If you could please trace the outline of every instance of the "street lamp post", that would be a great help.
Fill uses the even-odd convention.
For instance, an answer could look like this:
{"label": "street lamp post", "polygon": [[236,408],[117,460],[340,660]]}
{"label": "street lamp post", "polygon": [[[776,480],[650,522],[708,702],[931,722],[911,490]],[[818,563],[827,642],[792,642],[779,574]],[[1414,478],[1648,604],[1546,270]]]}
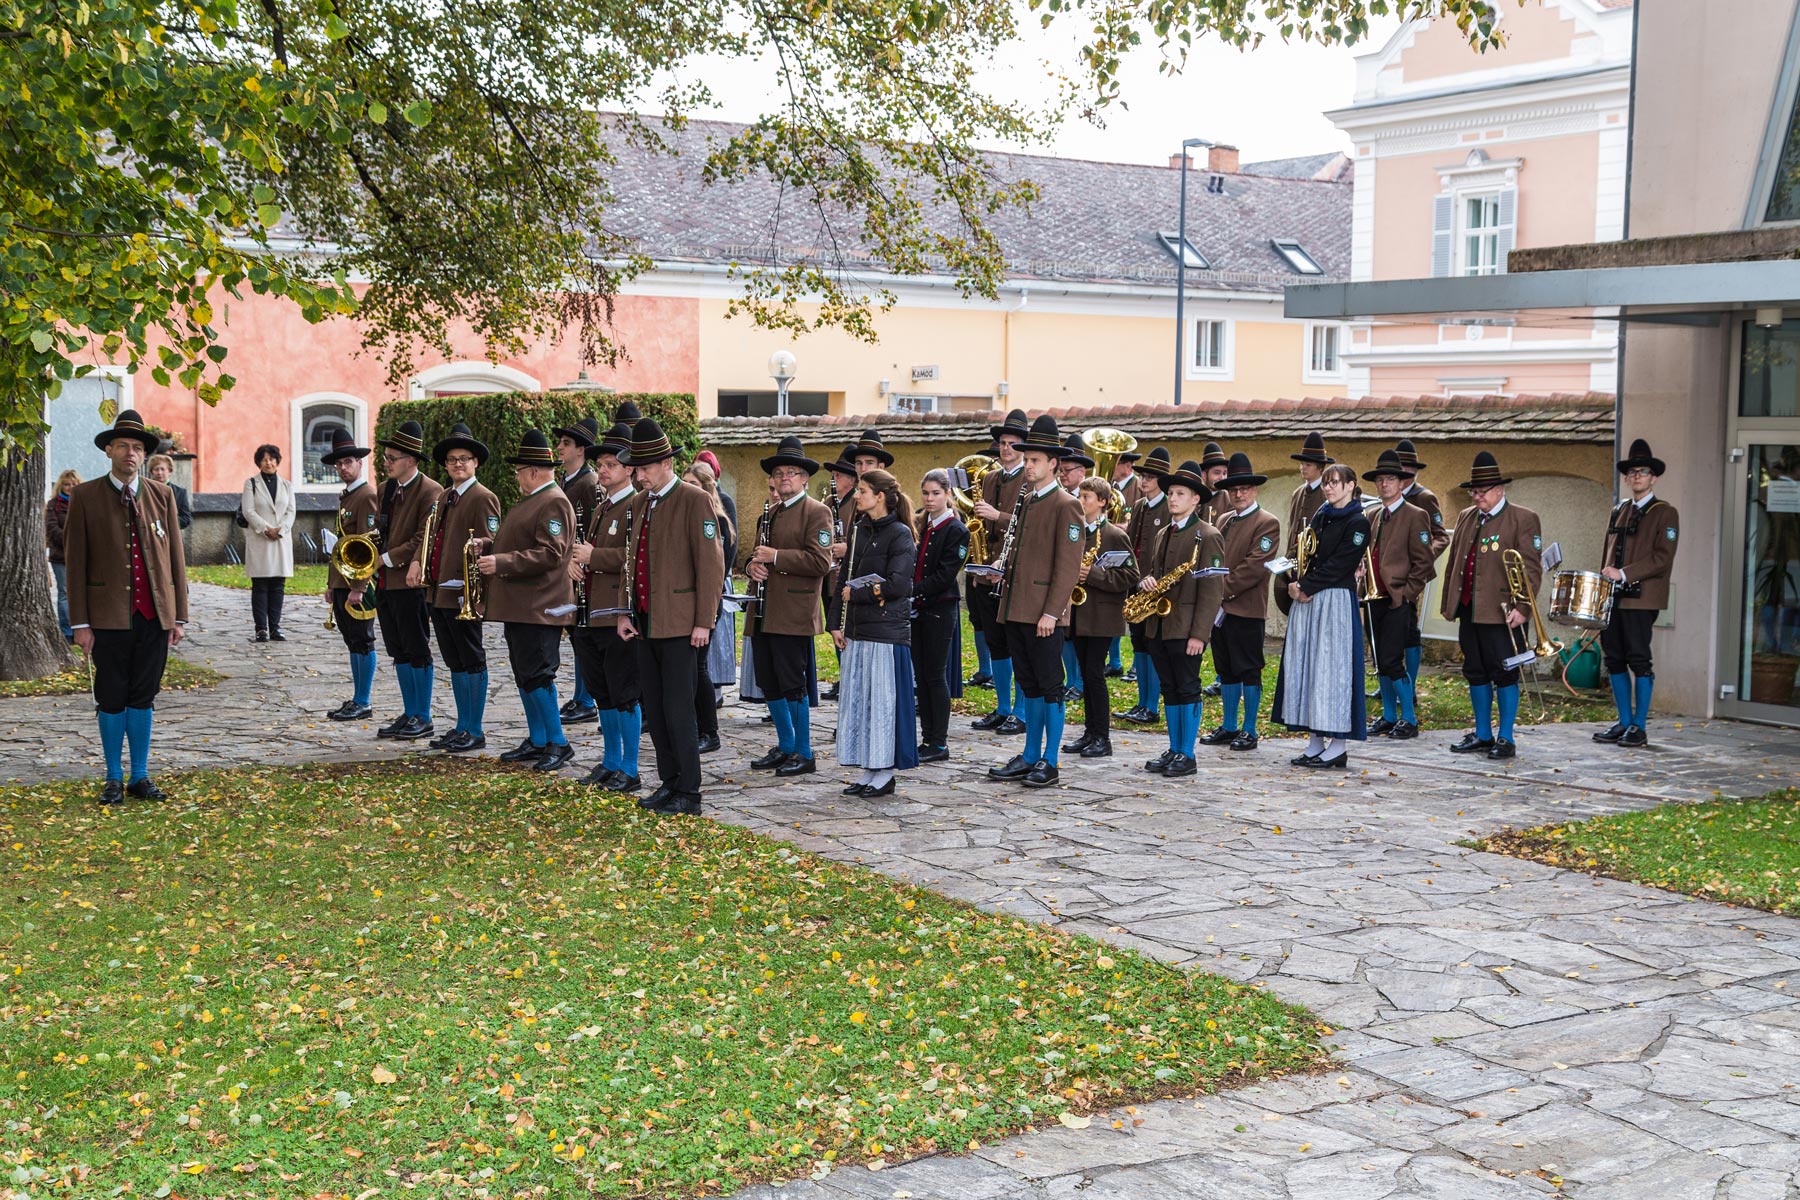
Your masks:
{"label": "street lamp post", "polygon": [[1185,371],[1184,350],[1185,326],[1185,286],[1188,246],[1186,234],[1187,188],[1189,149],[1202,146],[1210,147],[1214,144],[1206,138],[1188,138],[1181,143],[1180,194],[1176,254],[1178,268],[1176,353],[1173,403],[1178,406],[1182,403],[1182,390]]}
{"label": "street lamp post", "polygon": [[769,359],[769,371],[778,388],[778,399],[777,416],[788,416],[788,389],[797,373],[797,362],[795,356],[787,350],[777,350]]}

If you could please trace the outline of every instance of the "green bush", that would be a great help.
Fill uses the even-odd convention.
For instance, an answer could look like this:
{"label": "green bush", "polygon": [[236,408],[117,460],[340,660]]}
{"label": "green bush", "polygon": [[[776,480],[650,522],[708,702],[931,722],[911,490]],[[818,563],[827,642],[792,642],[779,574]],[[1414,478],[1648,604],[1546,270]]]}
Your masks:
{"label": "green bush", "polygon": [[[496,494],[505,509],[519,498],[513,472],[504,460],[516,451],[524,432],[539,428],[554,445],[553,431],[590,414],[600,419],[602,434],[610,426],[612,413],[627,399],[636,403],[645,416],[656,419],[676,448],[679,467],[683,469],[700,447],[696,403],[691,393],[541,393],[511,392],[389,402],[381,407],[376,432],[378,441],[408,419],[420,422],[427,454],[460,421],[466,424],[476,438],[488,445],[493,454],[478,473],[481,482]],[[442,483],[444,474],[428,460],[425,469]]]}

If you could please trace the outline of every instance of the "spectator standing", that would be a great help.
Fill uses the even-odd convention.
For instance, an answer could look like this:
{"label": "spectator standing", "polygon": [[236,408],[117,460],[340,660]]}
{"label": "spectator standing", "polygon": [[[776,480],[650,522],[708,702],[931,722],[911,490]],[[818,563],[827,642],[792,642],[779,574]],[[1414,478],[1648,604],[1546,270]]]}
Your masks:
{"label": "spectator standing", "polygon": [[65,470],[58,476],[55,495],[45,505],[45,535],[49,561],[56,591],[56,613],[60,633],[66,642],[73,642],[68,603],[65,550],[65,533],[71,490],[82,481],[75,470]]}
{"label": "spectator standing", "polygon": [[252,583],[252,605],[255,627],[254,642],[286,641],[281,626],[286,581],[293,573],[292,533],[296,510],[292,484],[277,474],[282,458],[279,448],[269,443],[257,448],[254,458],[259,472],[245,481],[240,508],[246,522],[245,566]]}
{"label": "spectator standing", "polygon": [[152,480],[169,486],[176,498],[179,528],[184,532],[190,529],[192,524],[192,511],[187,489],[171,482],[174,469],[174,460],[168,455],[159,453],[147,459],[147,475]]}

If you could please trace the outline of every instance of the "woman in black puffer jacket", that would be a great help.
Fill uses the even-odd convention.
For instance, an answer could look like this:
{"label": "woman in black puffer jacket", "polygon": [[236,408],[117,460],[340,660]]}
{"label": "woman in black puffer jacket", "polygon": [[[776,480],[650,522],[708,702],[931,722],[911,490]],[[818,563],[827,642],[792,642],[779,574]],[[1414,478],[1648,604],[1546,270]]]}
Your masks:
{"label": "woman in black puffer jacket", "polygon": [[863,767],[863,778],[843,790],[846,795],[881,796],[895,793],[895,771],[918,766],[914,682],[910,652],[912,587],[917,551],[911,526],[912,508],[894,477],[883,469],[863,473],[852,496],[858,515],[850,535],[845,564],[840,576],[841,628],[832,628],[833,639],[842,653],[837,756],[841,764]]}

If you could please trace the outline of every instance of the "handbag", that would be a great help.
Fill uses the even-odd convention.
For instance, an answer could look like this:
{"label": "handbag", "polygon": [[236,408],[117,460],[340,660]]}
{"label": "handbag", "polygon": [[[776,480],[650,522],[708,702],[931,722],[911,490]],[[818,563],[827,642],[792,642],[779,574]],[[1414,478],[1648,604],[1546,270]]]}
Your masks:
{"label": "handbag", "polygon": [[241,502],[237,510],[234,517],[235,524],[241,528],[247,528],[249,523],[243,511]]}

